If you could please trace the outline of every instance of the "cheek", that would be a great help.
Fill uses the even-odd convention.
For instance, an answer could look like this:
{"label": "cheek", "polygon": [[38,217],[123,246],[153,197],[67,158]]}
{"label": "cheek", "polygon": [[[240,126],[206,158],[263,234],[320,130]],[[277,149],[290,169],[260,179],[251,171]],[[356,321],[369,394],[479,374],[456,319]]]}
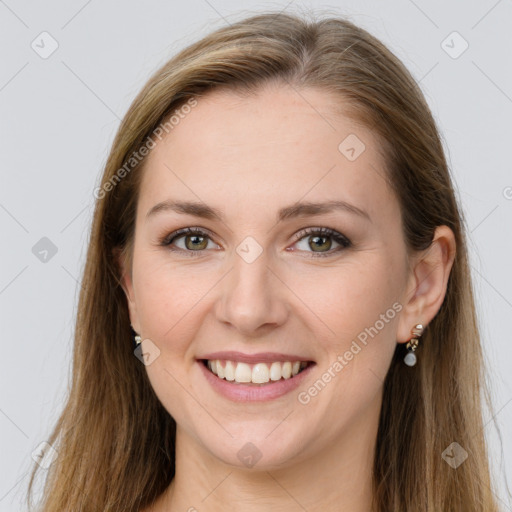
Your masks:
{"label": "cheek", "polygon": [[159,356],[145,368],[153,390],[168,412],[182,425],[188,425],[190,418],[198,417],[203,412],[196,409],[196,402],[183,392],[183,386],[188,386],[189,373],[192,363],[191,341],[196,338],[201,326],[199,316],[203,314],[205,296],[215,283],[213,276],[210,283],[205,276],[200,276],[193,271],[192,267],[182,263],[176,265],[164,256],[152,254],[139,258],[136,284],[137,308],[144,337],[152,340],[159,349]]}
{"label": "cheek", "polygon": [[325,273],[325,278],[318,279],[319,275],[303,276],[298,282],[305,301],[321,321],[316,329],[317,334],[326,333],[315,337],[325,353],[319,368],[319,378],[327,385],[319,384],[318,389],[305,390],[304,401],[311,400],[319,415],[333,416],[333,423],[340,413],[347,419],[356,415],[372,401],[381,388],[396,346],[396,327],[402,306],[398,301],[402,281],[399,255],[386,255],[379,251],[370,251],[354,261]]}
{"label": "cheek", "polygon": [[205,275],[194,272],[192,267],[182,263],[175,265],[163,255],[157,257],[153,254],[139,260],[136,286],[137,294],[137,308],[145,336],[163,344],[173,343],[184,338],[184,330],[199,327],[193,320],[201,309],[201,301],[215,282],[213,275],[209,278]]}
{"label": "cheek", "polygon": [[[362,415],[374,413],[378,407],[378,398],[396,346],[395,332],[401,306],[398,302],[400,280],[391,261],[374,254],[363,263],[342,266],[329,273],[328,278],[317,280],[316,286],[307,278],[301,279],[301,292],[307,298],[306,302],[323,322],[316,322],[317,328],[312,330],[326,335],[315,336],[315,341],[323,346],[324,355],[318,369],[317,379],[307,388],[300,389],[299,403],[316,418],[323,418],[325,437],[338,435],[340,429],[347,428]],[[328,331],[323,328],[323,323],[329,327]]]}
{"label": "cheek", "polygon": [[378,376],[383,376],[386,372],[392,355],[396,347],[396,332],[399,316],[403,306],[400,302],[404,285],[403,272],[400,255],[384,254],[380,258],[351,275],[350,279],[354,281],[354,289],[356,289],[350,311],[353,318],[357,318],[356,330],[353,334],[353,339],[357,340],[362,347],[361,358]]}
{"label": "cheek", "polygon": [[[346,350],[353,339],[376,323],[384,336],[388,336],[394,330],[390,328],[395,323],[397,315],[393,306],[400,296],[402,282],[399,266],[396,262],[400,259],[384,255],[378,251],[363,254],[334,268],[316,269],[301,274],[300,279],[294,278],[294,291],[315,314],[318,324],[323,324],[326,335],[329,340],[327,348],[331,350]],[[384,328],[379,321],[382,315],[387,315]]]}

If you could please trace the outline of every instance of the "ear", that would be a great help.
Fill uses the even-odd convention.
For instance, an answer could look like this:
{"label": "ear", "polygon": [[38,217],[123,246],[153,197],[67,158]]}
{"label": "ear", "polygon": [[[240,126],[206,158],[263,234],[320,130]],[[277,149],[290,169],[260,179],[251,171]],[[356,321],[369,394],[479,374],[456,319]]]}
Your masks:
{"label": "ear", "polygon": [[120,271],[120,282],[126,297],[129,313],[131,326],[137,333],[141,332],[135,300],[135,295],[133,286],[131,265],[129,265],[124,257],[120,248],[114,248],[113,252],[114,258]]}
{"label": "ear", "polygon": [[411,329],[419,323],[426,327],[438,312],[445,298],[448,280],[455,256],[456,247],[454,234],[448,226],[437,226],[432,243],[427,249],[418,253],[413,256],[407,287],[406,296],[403,302],[403,309],[400,317],[397,334],[397,342],[404,343],[412,338]]}

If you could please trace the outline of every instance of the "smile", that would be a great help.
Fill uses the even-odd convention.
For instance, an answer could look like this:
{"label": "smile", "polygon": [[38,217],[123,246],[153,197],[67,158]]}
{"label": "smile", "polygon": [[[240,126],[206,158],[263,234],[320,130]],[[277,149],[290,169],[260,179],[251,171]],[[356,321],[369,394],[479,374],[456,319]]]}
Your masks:
{"label": "smile", "polygon": [[288,395],[303,384],[317,364],[312,361],[273,361],[249,363],[224,359],[197,359],[197,364],[207,384],[218,394],[234,402],[259,402],[270,401]]}
{"label": "smile", "polygon": [[260,362],[253,364],[228,360],[203,360],[203,364],[214,374],[219,378],[228,381],[238,383],[267,384],[266,383],[289,379],[294,377],[307,368],[310,362],[304,361],[286,361]]}

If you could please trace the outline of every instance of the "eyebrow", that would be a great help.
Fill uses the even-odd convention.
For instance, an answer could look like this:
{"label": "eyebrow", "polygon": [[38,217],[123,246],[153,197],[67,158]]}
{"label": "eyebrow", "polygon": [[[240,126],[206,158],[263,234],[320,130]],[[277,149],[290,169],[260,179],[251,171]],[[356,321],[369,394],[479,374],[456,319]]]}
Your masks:
{"label": "eyebrow", "polygon": [[[349,203],[339,200],[334,200],[325,202],[299,202],[283,208],[278,211],[277,220],[279,222],[293,218],[300,217],[321,215],[335,211],[344,211],[361,217],[371,222],[371,218],[367,212]],[[146,213],[146,221],[151,217],[161,212],[172,211],[182,214],[191,215],[211,220],[224,221],[223,215],[219,209],[209,206],[202,202],[165,200],[155,205]]]}

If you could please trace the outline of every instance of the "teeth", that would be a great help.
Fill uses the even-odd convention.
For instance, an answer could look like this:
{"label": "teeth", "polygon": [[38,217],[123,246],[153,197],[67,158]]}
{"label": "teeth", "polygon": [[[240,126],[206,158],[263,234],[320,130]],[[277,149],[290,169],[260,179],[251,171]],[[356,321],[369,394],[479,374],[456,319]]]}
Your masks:
{"label": "teeth", "polygon": [[[224,369],[225,376],[226,380],[230,381],[234,381],[235,379],[235,365],[230,361],[226,361],[226,365]],[[219,365],[220,367],[220,363],[219,361]]]}
{"label": "teeth", "polygon": [[276,381],[281,379],[282,375],[281,367],[281,363],[277,362],[273,362],[271,365],[270,370],[270,377],[272,381]]}
{"label": "teeth", "polygon": [[292,371],[292,363],[290,362],[284,362],[282,366],[282,374],[285,379],[287,379],[291,377]]}
{"label": "teeth", "polygon": [[251,382],[251,378],[252,374],[251,369],[249,365],[245,363],[238,363],[235,370],[235,381],[244,383]]}
{"label": "teeth", "polygon": [[210,370],[220,378],[230,381],[234,381],[240,383],[248,383],[263,384],[272,381],[279,381],[281,378],[288,379],[296,375],[307,366],[307,362],[303,361],[285,362],[272,362],[270,365],[263,362],[252,365],[241,362],[213,360],[208,360],[207,365]]}
{"label": "teeth", "polygon": [[252,383],[264,383],[269,382],[270,372],[267,364],[263,363],[259,363],[253,366],[252,373]]}
{"label": "teeth", "polygon": [[216,366],[217,374],[220,378],[224,378],[225,377],[225,373],[224,369],[221,365],[216,362]]}

